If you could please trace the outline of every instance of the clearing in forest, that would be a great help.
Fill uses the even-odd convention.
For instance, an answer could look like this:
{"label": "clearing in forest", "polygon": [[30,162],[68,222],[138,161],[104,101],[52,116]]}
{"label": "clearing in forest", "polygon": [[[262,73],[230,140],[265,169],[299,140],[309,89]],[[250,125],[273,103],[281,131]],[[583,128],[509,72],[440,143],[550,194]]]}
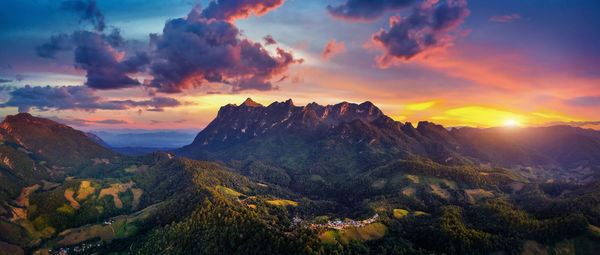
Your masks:
{"label": "clearing in forest", "polygon": [[123,204],[118,195],[119,193],[127,191],[127,190],[132,188],[135,183],[132,181],[129,182],[124,184],[122,183],[117,183],[111,184],[111,188],[102,189],[100,193],[98,198],[101,199],[104,195],[109,195],[113,196],[115,206],[118,208],[122,208]]}
{"label": "clearing in forest", "polygon": [[66,189],[64,195],[66,199],[70,202],[71,207],[77,210],[80,208],[80,204],[73,198],[73,196],[75,193],[72,189],[68,188],[70,189]]}
{"label": "clearing in forest", "polygon": [[266,202],[275,205],[282,206],[286,206],[290,205],[295,207],[298,206],[298,203],[294,201],[288,200],[271,200]]}
{"label": "clearing in forest", "polygon": [[81,181],[80,185],[76,199],[79,201],[86,199],[87,197],[95,192],[95,188],[93,187],[91,187],[91,185],[90,181]]}
{"label": "clearing in forest", "polygon": [[340,231],[336,230],[328,230],[322,233],[319,237],[323,243],[334,244],[340,242],[345,244],[349,243],[354,240],[363,242],[373,240],[379,239],[385,235],[387,231],[387,227],[380,223],[374,223],[363,227],[355,228],[348,228]]}

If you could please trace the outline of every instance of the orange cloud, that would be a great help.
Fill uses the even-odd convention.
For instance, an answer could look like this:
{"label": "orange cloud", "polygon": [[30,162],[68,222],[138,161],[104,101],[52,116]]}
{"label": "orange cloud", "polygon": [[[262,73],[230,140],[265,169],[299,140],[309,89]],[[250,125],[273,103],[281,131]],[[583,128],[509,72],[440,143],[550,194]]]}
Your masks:
{"label": "orange cloud", "polygon": [[335,43],[335,39],[331,39],[326,45],[322,54],[321,59],[325,60],[325,61],[329,60],[329,58],[337,54],[344,53],[348,50],[346,50],[344,42]]}

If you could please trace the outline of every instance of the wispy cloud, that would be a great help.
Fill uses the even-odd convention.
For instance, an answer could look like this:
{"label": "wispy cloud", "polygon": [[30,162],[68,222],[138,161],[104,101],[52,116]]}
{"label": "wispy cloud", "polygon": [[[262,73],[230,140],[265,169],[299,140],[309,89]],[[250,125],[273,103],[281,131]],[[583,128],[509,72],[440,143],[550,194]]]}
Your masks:
{"label": "wispy cloud", "polygon": [[490,18],[489,21],[496,22],[502,22],[500,23],[510,22],[514,20],[521,19],[521,15],[515,13],[510,15],[496,16]]}
{"label": "wispy cloud", "polygon": [[344,42],[340,42],[336,44],[335,39],[332,39],[325,45],[321,58],[326,61],[331,57],[338,54],[344,53],[346,52],[346,48]]}

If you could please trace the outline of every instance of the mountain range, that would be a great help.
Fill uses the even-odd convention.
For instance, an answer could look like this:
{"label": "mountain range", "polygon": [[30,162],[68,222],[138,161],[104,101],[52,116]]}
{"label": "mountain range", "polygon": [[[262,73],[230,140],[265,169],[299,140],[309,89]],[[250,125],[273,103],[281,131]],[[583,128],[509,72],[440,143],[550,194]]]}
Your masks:
{"label": "mountain range", "polygon": [[394,121],[370,102],[297,106],[290,100],[264,106],[248,99],[239,106],[232,104],[221,107],[215,119],[197,135],[191,144],[172,151],[130,156],[111,151],[99,137],[50,120],[23,113],[6,117],[0,127],[0,254],[57,254],[61,252],[83,254],[133,253],[138,254],[529,254],[537,251],[591,254],[600,249],[600,132],[567,126],[537,127],[447,128],[424,120],[416,125]]}
{"label": "mountain range", "polygon": [[578,182],[597,176],[600,165],[600,132],[567,126],[537,127],[461,128],[448,129],[430,122],[420,121],[415,128],[410,122],[402,123],[393,120],[368,101],[360,104],[344,103],[324,106],[314,103],[303,106],[295,106],[291,100],[273,103],[266,107],[248,99],[239,106],[230,104],[221,108],[216,118],[203,130],[199,133],[191,144],[175,151],[176,155],[205,160],[258,160],[286,168],[290,175],[334,174],[338,173],[343,176],[351,176],[391,162],[400,158],[423,157],[444,165],[486,166],[492,168],[507,168],[527,175],[531,180],[544,181],[554,178],[565,178]]}

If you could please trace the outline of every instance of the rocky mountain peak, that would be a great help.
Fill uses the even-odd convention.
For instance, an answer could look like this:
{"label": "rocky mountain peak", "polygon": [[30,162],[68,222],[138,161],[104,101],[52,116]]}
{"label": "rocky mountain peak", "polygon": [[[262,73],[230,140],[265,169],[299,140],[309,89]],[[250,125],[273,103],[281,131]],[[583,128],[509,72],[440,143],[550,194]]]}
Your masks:
{"label": "rocky mountain peak", "polygon": [[265,107],[248,98],[241,106],[229,105],[221,107],[217,117],[197,136],[192,145],[197,144],[208,146],[215,143],[224,145],[250,139],[254,137],[260,136],[273,132],[278,132],[290,130],[312,130],[322,127],[332,127],[344,123],[359,120],[370,123],[385,115],[374,105],[369,101],[359,104],[344,102],[333,105],[324,106],[314,102],[302,107],[295,106],[291,98],[283,102],[274,102]]}
{"label": "rocky mountain peak", "polygon": [[254,101],[250,98],[247,98],[241,105],[241,106],[254,107],[262,107],[264,106]]}

